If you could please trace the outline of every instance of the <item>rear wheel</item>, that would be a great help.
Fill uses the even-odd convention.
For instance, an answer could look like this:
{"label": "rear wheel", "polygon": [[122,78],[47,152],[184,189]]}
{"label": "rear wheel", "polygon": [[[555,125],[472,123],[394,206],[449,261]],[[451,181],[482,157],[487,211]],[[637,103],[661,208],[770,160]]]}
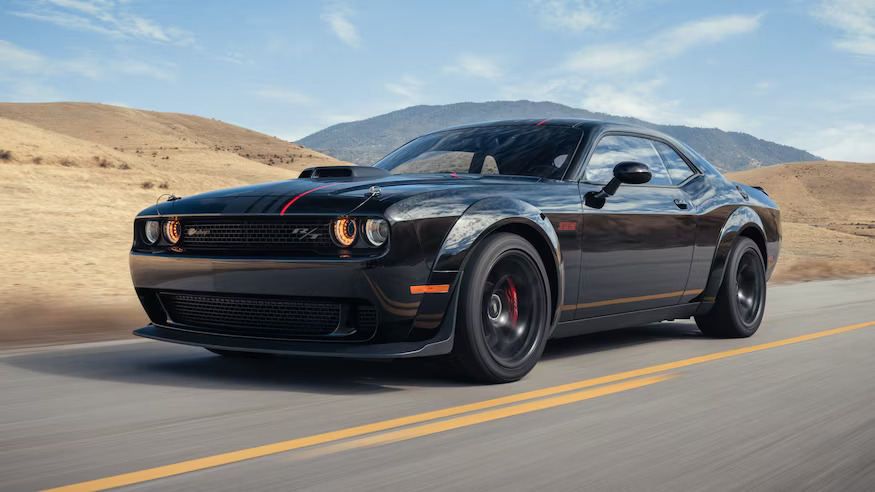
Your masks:
{"label": "rear wheel", "polygon": [[763,317],[766,298],[766,287],[765,268],[761,252],[754,241],[746,237],[739,237],[730,254],[725,268],[723,281],[713,307],[709,313],[695,317],[696,324],[703,333],[710,336],[725,338],[740,338],[752,336],[758,329]]}
{"label": "rear wheel", "polygon": [[457,329],[451,358],[467,377],[480,382],[497,383],[516,381],[531,371],[543,352],[550,315],[549,304],[550,295],[546,272],[539,255],[532,245],[515,234],[500,233],[486,238],[472,253],[461,283]]}

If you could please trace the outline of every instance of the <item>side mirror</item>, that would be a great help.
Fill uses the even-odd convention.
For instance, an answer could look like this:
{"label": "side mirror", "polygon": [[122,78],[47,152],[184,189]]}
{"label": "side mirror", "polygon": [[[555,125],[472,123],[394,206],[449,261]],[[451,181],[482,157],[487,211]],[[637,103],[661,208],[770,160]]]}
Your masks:
{"label": "side mirror", "polygon": [[647,166],[643,163],[626,161],[619,163],[614,167],[613,172],[614,177],[622,183],[629,184],[643,184],[649,182],[652,176],[652,175]]}
{"label": "side mirror", "polygon": [[653,176],[646,165],[638,162],[625,161],[619,163],[614,167],[613,172],[614,178],[598,192],[589,192],[585,194],[585,202],[587,206],[599,209],[604,206],[606,198],[614,195],[621,184],[640,184],[647,183]]}

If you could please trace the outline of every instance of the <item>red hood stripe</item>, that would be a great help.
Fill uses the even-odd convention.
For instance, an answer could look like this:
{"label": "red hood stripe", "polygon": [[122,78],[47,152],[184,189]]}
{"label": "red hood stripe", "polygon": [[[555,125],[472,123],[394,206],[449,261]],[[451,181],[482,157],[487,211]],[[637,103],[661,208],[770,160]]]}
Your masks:
{"label": "red hood stripe", "polygon": [[291,199],[282,209],[280,215],[284,215],[284,214],[291,205],[300,198],[312,192],[325,188],[337,185],[338,183],[334,183],[326,185],[314,188],[299,194]]}

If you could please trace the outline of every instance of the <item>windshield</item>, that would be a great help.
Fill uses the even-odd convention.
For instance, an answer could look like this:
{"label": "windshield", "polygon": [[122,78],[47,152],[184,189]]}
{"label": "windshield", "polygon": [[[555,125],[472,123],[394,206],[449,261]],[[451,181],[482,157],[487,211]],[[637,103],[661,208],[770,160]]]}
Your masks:
{"label": "windshield", "polygon": [[448,173],[518,175],[557,179],[562,179],[582,135],[582,130],[566,127],[554,127],[490,126],[445,131],[417,138],[380,160],[375,166],[388,170],[394,174]]}

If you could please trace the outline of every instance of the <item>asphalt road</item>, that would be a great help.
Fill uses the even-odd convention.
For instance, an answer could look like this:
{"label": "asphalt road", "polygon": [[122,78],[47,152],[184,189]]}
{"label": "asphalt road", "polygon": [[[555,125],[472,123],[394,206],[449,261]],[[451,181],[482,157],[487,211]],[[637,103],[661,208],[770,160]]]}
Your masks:
{"label": "asphalt road", "polygon": [[702,337],[691,322],[671,322],[553,342],[535,371],[518,384],[474,387],[442,378],[435,368],[414,363],[307,360],[226,360],[200,349],[150,341],[78,346],[0,353],[0,490],[30,490],[85,483],[75,491],[125,484],[136,490],[567,490],[875,490],[875,322],[875,290],[875,277],[770,287],[765,323],[752,339],[716,340]]}

